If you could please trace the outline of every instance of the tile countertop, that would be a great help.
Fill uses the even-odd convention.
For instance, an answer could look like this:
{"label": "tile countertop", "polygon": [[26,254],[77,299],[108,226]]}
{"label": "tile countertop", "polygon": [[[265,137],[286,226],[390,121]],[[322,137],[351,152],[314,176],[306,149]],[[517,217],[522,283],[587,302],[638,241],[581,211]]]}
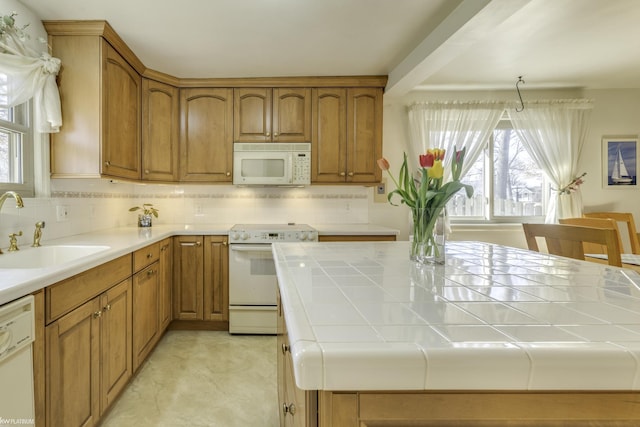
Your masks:
{"label": "tile countertop", "polygon": [[[177,224],[161,225],[157,224],[150,228],[124,227],[104,230],[51,240],[47,239],[46,229],[43,230],[42,246],[59,245],[103,245],[109,248],[73,261],[45,268],[6,269],[0,268],[0,305],[11,301],[104,263],[170,236],[195,234],[202,235],[225,235],[234,224]],[[329,234],[340,234],[347,226],[352,231],[348,234],[373,234],[385,232],[389,234],[396,231],[388,228],[367,224],[352,224],[348,225],[320,225],[323,232]],[[39,250],[23,244],[20,249],[21,256],[28,251],[35,251]],[[5,250],[1,260],[8,261],[12,254]]]}
{"label": "tile countertop", "polygon": [[275,243],[273,247],[297,386],[310,390],[640,390],[640,275],[634,271],[501,246],[476,242],[447,242],[446,264],[442,266],[420,266],[408,260],[409,242],[367,242],[363,243]]}

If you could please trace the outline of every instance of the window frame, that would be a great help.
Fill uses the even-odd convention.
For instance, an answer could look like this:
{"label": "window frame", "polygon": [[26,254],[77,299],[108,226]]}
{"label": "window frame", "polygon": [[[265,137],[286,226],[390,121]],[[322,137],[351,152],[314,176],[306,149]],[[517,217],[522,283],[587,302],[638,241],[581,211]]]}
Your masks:
{"label": "window frame", "polygon": [[[543,181],[542,186],[542,201],[543,213],[539,216],[499,216],[494,214],[494,165],[493,160],[495,147],[494,132],[492,132],[486,143],[481,155],[483,160],[484,176],[484,189],[485,195],[484,199],[485,211],[485,216],[451,216],[449,217],[452,224],[509,224],[532,223],[543,223],[546,216],[546,210],[549,202],[550,192],[550,184],[544,172],[542,174]],[[494,129],[513,129],[513,124],[505,113]]]}
{"label": "window frame", "polygon": [[[23,183],[10,183],[0,182],[0,192],[15,191],[24,197],[35,197],[34,162],[34,135],[32,123],[32,102],[29,101],[25,103],[14,107],[7,108],[11,111],[11,117],[19,116],[24,118],[24,124],[0,119],[0,128],[4,129],[8,131],[22,134],[22,173]],[[21,110],[19,114],[15,114],[18,109]]]}

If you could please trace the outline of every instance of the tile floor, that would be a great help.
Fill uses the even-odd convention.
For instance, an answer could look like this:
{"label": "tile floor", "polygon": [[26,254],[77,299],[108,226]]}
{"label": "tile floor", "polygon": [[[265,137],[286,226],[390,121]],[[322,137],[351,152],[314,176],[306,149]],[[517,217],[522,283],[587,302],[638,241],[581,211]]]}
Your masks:
{"label": "tile floor", "polygon": [[117,401],[103,422],[101,427],[274,427],[278,427],[276,336],[230,335],[226,332],[202,331],[168,331],[151,355]]}

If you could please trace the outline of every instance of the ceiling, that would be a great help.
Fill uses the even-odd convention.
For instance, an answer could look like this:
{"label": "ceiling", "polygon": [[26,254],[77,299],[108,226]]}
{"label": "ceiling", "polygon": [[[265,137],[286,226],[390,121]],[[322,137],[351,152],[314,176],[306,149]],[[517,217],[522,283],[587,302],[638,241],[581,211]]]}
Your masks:
{"label": "ceiling", "polygon": [[189,0],[178,2],[172,0],[19,0],[44,20],[106,19],[147,67],[181,78],[378,75],[390,75],[386,95],[401,96],[413,89],[479,90],[512,89],[518,77],[523,76],[526,88],[640,88],[640,1],[635,0]]}

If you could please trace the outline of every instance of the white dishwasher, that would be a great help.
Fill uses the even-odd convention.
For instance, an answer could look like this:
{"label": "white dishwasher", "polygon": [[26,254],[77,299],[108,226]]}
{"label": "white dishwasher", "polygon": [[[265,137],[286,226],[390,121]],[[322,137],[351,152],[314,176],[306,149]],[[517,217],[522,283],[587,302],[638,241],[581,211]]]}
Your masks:
{"label": "white dishwasher", "polygon": [[0,425],[11,424],[35,426],[34,413],[34,394],[32,344],[35,336],[34,303],[34,298],[30,295],[0,307]]}

